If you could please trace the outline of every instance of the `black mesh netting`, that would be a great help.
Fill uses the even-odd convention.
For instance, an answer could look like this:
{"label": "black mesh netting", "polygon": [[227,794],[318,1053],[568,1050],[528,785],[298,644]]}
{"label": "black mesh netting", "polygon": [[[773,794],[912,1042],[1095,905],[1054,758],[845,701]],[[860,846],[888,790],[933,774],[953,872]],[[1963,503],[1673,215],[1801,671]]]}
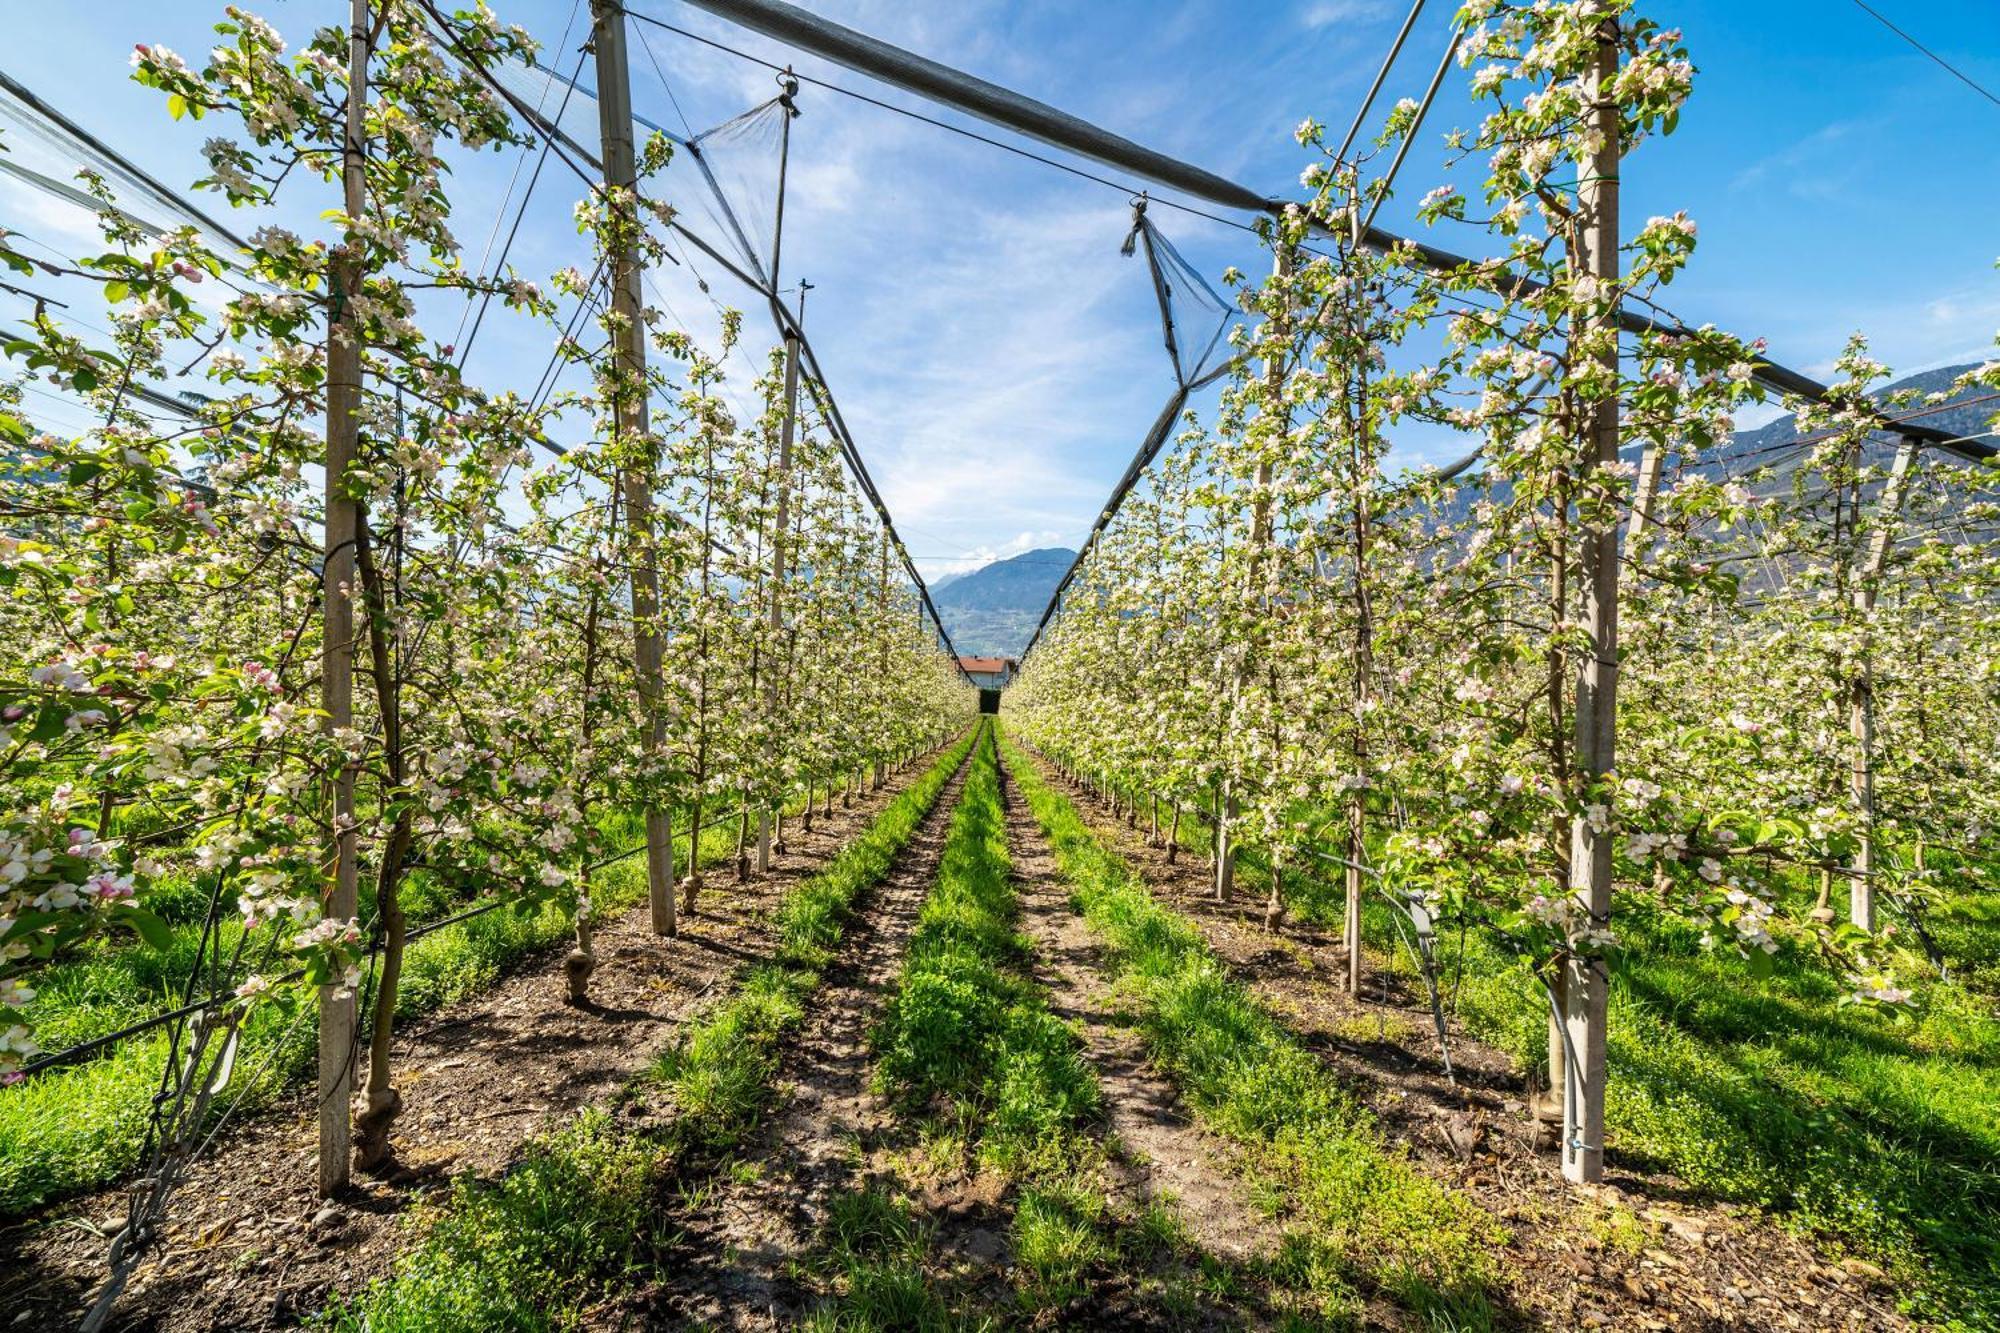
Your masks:
{"label": "black mesh netting", "polygon": [[1129,255],[1142,244],[1160,309],[1165,343],[1179,383],[1190,389],[1208,381],[1226,362],[1226,333],[1237,312],[1232,305],[1218,294],[1147,217],[1143,201],[1135,205],[1133,226],[1123,249]]}

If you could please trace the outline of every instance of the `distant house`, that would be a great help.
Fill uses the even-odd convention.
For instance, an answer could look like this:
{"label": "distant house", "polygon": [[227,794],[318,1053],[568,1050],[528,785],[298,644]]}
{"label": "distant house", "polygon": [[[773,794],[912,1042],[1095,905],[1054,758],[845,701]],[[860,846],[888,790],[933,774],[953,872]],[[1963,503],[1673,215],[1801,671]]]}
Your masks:
{"label": "distant house", "polygon": [[961,656],[957,659],[961,669],[982,689],[1002,689],[1009,683],[1018,667],[1018,660],[1010,657]]}
{"label": "distant house", "polygon": [[1000,692],[1010,682],[1018,667],[1018,659],[998,656],[961,656],[957,660],[961,668],[980,690],[980,712],[987,714],[997,714],[999,710]]}

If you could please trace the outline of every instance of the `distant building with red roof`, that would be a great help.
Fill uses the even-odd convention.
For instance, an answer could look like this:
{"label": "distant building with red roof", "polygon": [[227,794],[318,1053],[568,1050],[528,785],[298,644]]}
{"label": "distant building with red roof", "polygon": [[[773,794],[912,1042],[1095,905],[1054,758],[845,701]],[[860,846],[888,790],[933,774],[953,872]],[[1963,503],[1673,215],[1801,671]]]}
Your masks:
{"label": "distant building with red roof", "polygon": [[1018,666],[1018,660],[1010,657],[960,655],[957,660],[960,667],[981,689],[1000,689],[1009,683]]}

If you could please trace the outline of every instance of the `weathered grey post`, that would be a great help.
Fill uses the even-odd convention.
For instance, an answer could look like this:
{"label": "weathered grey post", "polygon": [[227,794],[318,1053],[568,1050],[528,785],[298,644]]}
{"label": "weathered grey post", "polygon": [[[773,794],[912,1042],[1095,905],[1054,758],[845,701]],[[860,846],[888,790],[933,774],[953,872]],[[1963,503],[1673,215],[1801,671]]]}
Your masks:
{"label": "weathered grey post", "polygon": [[[638,238],[627,230],[642,226],[637,206],[637,184],[623,10],[613,0],[591,0],[605,188],[614,241],[610,274],[614,425],[621,451],[621,482],[631,560],[634,654],[637,688],[646,717],[648,758],[657,764],[665,740],[664,689],[659,621],[659,572],[653,506],[646,356]],[[654,932],[670,936],[678,932],[673,887],[671,826],[668,812],[653,800],[645,811],[649,901]]]}

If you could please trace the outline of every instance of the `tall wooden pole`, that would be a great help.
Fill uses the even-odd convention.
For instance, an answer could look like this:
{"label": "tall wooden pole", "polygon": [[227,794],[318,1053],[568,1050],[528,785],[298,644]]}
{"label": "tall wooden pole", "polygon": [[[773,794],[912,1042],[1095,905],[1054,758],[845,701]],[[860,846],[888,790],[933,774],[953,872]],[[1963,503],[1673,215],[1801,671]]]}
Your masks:
{"label": "tall wooden pole", "polygon": [[[780,318],[786,355],[785,386],[786,400],[781,432],[773,552],[769,627],[774,645],[782,633],[781,586],[784,575],[784,545],[791,455],[796,418],[799,350],[797,329],[786,327]],[[793,101],[799,85],[788,67],[781,79],[781,104],[785,112],[781,125],[781,139],[769,280],[774,315],[779,314],[778,293],[788,176],[790,125],[798,113]],[[772,842],[773,811],[759,811],[756,867],[759,874],[768,872]],[[779,698],[775,661],[766,695],[767,716],[775,716]],[[799,319],[802,327],[804,295],[810,284],[800,282]]]}
{"label": "tall wooden pole", "polygon": [[1860,829],[1850,882],[1850,921],[1870,933],[1876,929],[1875,896],[1875,803],[1874,780],[1875,717],[1872,668],[1872,616],[1878,600],[1881,578],[1892,543],[1894,524],[1900,510],[1918,446],[1914,438],[1903,438],[1878,505],[1878,520],[1854,592],[1854,604],[1862,619],[1859,658],[1850,689],[1850,726],[1853,739],[1850,778],[1851,796]]}
{"label": "tall wooden pole", "polygon": [[1368,733],[1373,666],[1372,655],[1373,623],[1369,579],[1371,520],[1369,490],[1375,468],[1373,447],[1369,439],[1368,366],[1365,356],[1353,367],[1353,383],[1347,388],[1355,403],[1350,451],[1350,475],[1353,488],[1352,546],[1354,601],[1352,724],[1354,728],[1351,747],[1356,785],[1349,795],[1349,832],[1344,881],[1344,932],[1347,950],[1346,992],[1358,1000],[1362,990],[1363,964],[1361,919],[1363,886],[1362,867],[1366,862],[1366,783],[1370,754]]}
{"label": "tall wooden pole", "polygon": [[[614,423],[623,454],[620,483],[627,520],[637,688],[645,718],[649,762],[660,763],[665,740],[664,688],[659,620],[659,570],[652,495],[654,452],[650,439],[640,260],[636,235],[618,235],[611,263]],[[614,227],[640,227],[624,18],[616,0],[591,0],[605,187],[613,202]],[[653,800],[645,811],[649,899],[652,928],[659,935],[677,934],[669,812]],[[618,219],[620,208],[630,208],[629,217]]]}
{"label": "tall wooden pole", "polygon": [[[1578,674],[1574,715],[1576,776],[1579,785],[1593,786],[1614,768],[1618,645],[1619,529],[1615,520],[1586,526],[1581,541],[1582,619],[1590,649]],[[1563,1168],[1566,1178],[1583,1183],[1602,1180],[1608,974],[1601,958],[1566,958],[1562,1002],[1569,1047],[1574,1053],[1564,1080]],[[1583,161],[1579,197],[1584,254],[1576,257],[1601,284],[1615,285],[1619,277],[1619,218],[1620,118],[1612,87],[1619,69],[1616,20],[1606,19],[1599,27],[1593,80],[1595,148]],[[1594,926],[1608,927],[1611,909],[1613,832],[1607,821],[1601,830],[1582,812],[1572,819],[1570,886]],[[1619,461],[1620,413],[1616,393],[1588,405],[1579,479],[1586,490]],[[1603,340],[1596,353],[1615,383],[1619,365],[1616,302],[1591,320],[1589,334]]]}
{"label": "tall wooden pole", "polygon": [[[348,493],[348,476],[357,452],[362,366],[361,332],[352,305],[361,288],[360,255],[344,245],[332,274],[334,303],[328,330],[323,593],[322,700],[326,730],[337,735],[353,727],[354,596],[359,507]],[[356,998],[352,989],[338,984],[320,986],[318,1044],[319,1194],[327,1197],[344,1189],[350,1181],[351,1103],[354,1082]],[[367,216],[364,154],[370,19],[367,0],[352,0],[348,62],[349,84],[342,149],[344,210],[352,220]],[[333,778],[329,876],[321,906],[326,917],[344,920],[355,919],[358,909],[357,840],[354,766],[344,762]]]}

